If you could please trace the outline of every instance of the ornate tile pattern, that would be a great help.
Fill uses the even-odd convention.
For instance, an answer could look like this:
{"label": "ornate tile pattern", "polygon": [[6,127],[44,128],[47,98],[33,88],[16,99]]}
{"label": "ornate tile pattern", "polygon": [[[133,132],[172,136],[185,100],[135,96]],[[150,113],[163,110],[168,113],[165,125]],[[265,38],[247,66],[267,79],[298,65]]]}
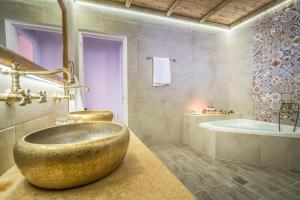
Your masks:
{"label": "ornate tile pattern", "polygon": [[254,26],[253,47],[254,60],[253,69],[254,70],[253,83],[254,113],[257,120],[277,122],[280,105],[281,102],[289,102],[294,101],[300,103],[300,0],[296,0],[291,3],[275,11],[271,11],[256,22]]}

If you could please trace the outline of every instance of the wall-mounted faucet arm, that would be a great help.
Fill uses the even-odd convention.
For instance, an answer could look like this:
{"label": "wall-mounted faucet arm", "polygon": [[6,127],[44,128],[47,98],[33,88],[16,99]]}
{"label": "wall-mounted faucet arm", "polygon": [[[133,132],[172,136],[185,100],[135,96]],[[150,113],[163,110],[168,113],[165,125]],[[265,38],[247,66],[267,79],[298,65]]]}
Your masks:
{"label": "wall-mounted faucet arm", "polygon": [[52,75],[60,73],[62,73],[66,74],[69,85],[70,84],[76,83],[75,82],[74,74],[67,69],[63,68],[55,69],[57,70],[41,71],[24,71],[18,70],[14,68],[10,69],[12,70],[1,70],[0,72],[3,74],[9,74],[13,76],[28,75]]}
{"label": "wall-mounted faucet arm", "polygon": [[35,94],[31,94],[31,99],[37,99],[38,101],[38,103],[43,103],[47,102],[47,98],[46,91],[41,90],[41,91]]}
{"label": "wall-mounted faucet arm", "polygon": [[88,90],[89,92],[89,87],[87,85],[83,85],[79,84],[81,85],[67,85],[59,87],[61,88],[65,88],[69,89],[76,88],[85,88],[87,92]]}
{"label": "wall-mounted faucet arm", "polygon": [[[46,102],[46,92],[44,91],[40,91],[39,93],[35,94],[31,94],[29,89],[25,89],[23,90],[20,85],[20,76],[23,75],[52,75],[60,73],[62,73],[66,74],[68,80],[68,84],[70,87],[70,84],[75,83],[74,71],[75,70],[70,68],[70,72],[69,70],[65,68],[61,68],[56,70],[44,71],[26,71],[18,70],[17,64],[13,63],[10,70],[0,70],[0,74],[1,73],[5,75],[11,75],[11,81],[12,79],[10,91],[7,93],[1,93],[0,96],[0,101],[5,101],[9,104],[11,104],[15,102],[19,102],[20,105],[23,106],[27,104],[30,104],[32,99],[37,99],[39,103],[43,103]],[[72,95],[69,95],[69,91],[66,87],[64,96],[59,98],[67,99],[72,99]]]}

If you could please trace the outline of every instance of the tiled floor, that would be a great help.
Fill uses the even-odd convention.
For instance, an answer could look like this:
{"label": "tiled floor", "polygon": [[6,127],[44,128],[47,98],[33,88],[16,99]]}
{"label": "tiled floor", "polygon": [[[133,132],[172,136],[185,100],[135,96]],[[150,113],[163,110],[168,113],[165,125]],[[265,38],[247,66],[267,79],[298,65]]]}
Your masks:
{"label": "tiled floor", "polygon": [[253,200],[257,199],[266,200],[289,200],[300,199],[300,173],[284,170],[276,169],[268,167],[260,167],[246,164],[216,160],[204,155],[199,155],[192,151],[189,147],[178,144],[179,145],[167,145],[151,147],[151,149],[162,161],[186,186],[199,200]]}

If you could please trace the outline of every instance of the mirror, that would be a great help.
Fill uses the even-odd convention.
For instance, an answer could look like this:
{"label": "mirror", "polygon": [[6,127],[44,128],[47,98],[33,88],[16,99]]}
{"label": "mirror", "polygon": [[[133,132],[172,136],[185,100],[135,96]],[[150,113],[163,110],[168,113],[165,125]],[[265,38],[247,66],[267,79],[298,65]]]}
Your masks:
{"label": "mirror", "polygon": [[[7,38],[5,43],[0,40],[0,63],[10,67],[12,62],[17,62],[22,70],[51,70],[68,66],[67,38],[66,19],[66,11],[63,0],[57,0],[57,2],[48,2],[56,6],[51,5],[55,10],[53,11],[59,13],[63,17],[52,17],[51,25],[46,24],[44,18],[39,22],[39,18],[38,13],[34,13],[34,20],[30,20],[25,22],[21,14],[20,21],[16,15],[12,15],[16,20],[9,19],[10,13],[3,13],[5,17],[5,33],[1,33]],[[65,82],[61,75],[51,75],[42,77],[61,84]],[[59,27],[62,20],[63,28]],[[42,12],[42,16],[46,15]],[[21,11],[25,13],[27,11]]]}

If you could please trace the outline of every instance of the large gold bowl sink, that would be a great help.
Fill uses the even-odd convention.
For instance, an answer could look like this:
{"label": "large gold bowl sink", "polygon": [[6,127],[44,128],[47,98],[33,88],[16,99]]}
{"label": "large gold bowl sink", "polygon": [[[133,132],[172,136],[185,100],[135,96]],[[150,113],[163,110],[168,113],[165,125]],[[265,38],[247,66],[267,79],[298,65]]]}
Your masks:
{"label": "large gold bowl sink", "polygon": [[103,122],[94,122],[63,125],[40,130],[27,135],[17,141],[14,147],[14,158],[17,166],[27,181],[36,186],[49,189],[64,189],[83,185],[97,180],[107,175],[120,165],[127,151],[130,136],[128,128],[123,124],[115,122]]}
{"label": "large gold bowl sink", "polygon": [[113,117],[113,113],[111,111],[97,110],[90,110],[86,111],[78,111],[69,113],[68,116],[69,118],[78,119],[79,117],[79,122],[99,121],[112,121]]}

